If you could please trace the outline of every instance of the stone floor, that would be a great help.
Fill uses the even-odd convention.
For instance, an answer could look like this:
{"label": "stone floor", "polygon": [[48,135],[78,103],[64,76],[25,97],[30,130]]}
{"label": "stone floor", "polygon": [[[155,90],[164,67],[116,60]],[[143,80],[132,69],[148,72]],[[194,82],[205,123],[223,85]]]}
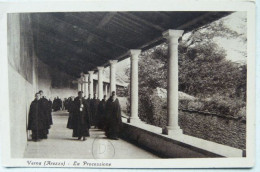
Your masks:
{"label": "stone floor", "polygon": [[38,142],[28,141],[26,151],[25,149],[24,158],[53,158],[76,159],[98,159],[96,158],[105,159],[143,159],[160,158],[155,155],[140,148],[123,140],[110,140],[105,137],[103,131],[96,129],[90,129],[90,137],[88,137],[86,141],[80,141],[76,138],[72,138],[72,130],[66,128],[68,117],[68,113],[61,111],[53,113],[53,125],[49,132],[50,132],[47,140],[42,140]]}

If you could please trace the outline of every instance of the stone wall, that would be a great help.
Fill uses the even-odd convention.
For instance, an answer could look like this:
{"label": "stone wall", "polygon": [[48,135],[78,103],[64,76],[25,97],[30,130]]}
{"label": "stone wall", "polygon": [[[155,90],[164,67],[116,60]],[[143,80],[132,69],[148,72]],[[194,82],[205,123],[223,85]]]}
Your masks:
{"label": "stone wall", "polygon": [[33,65],[34,54],[26,51],[31,45],[23,45],[29,42],[29,37],[25,39],[24,38],[23,34],[27,34],[21,29],[25,23],[21,23],[25,18],[25,16],[22,17],[18,14],[8,14],[8,31],[7,35],[8,39],[8,75],[9,97],[9,113],[4,115],[9,115],[10,119],[11,156],[17,158],[23,156],[23,152],[26,145],[27,139],[27,134],[26,130],[27,122],[27,116],[29,109],[30,103],[33,99],[36,88],[36,80],[34,76],[35,72],[34,63]]}
{"label": "stone wall", "polygon": [[[43,90],[47,98],[57,96],[69,95],[78,93],[76,88],[66,85],[66,83],[70,83],[74,79],[63,72],[54,69],[47,65],[37,58],[37,54],[34,50],[34,46],[33,37],[30,25],[30,19],[28,14],[8,14],[7,22],[8,30],[7,36],[8,46],[8,70],[9,104],[10,114],[4,114],[9,115],[10,121],[11,145],[11,156],[14,158],[19,158],[23,157],[23,153],[26,146],[28,133],[27,130],[27,122],[30,103],[34,100],[34,95],[38,90]],[[57,84],[58,81],[62,84]],[[56,87],[52,88],[54,84]]]}
{"label": "stone wall", "polygon": [[[242,119],[231,118],[224,115],[220,115],[207,113],[184,110],[180,109],[179,112],[179,124],[185,134],[193,136],[218,143],[230,146],[241,149],[246,149],[246,121]],[[163,128],[167,125],[167,100],[166,96],[167,92],[162,89],[155,89],[151,95],[150,95],[148,104],[151,107],[147,109],[150,111],[148,118],[147,117],[140,116],[141,120],[153,125]],[[179,100],[189,99],[194,99],[194,97],[184,94],[186,93],[179,92]],[[139,102],[139,113],[145,110],[149,106],[143,106],[146,102]]]}
{"label": "stone wall", "polygon": [[23,156],[23,152],[27,142],[27,130],[26,132],[27,121],[30,103],[34,96],[33,85],[31,84],[25,79],[15,70],[14,70],[12,66],[8,65],[9,93],[9,114],[2,114],[5,115],[9,115],[10,122],[11,152],[11,156],[16,158],[21,157]]}
{"label": "stone wall", "polygon": [[180,110],[179,113],[179,124],[185,134],[197,137],[222,144],[241,149],[246,149],[246,124],[245,120],[233,119],[214,115],[216,114],[211,114],[199,112],[184,111]]}

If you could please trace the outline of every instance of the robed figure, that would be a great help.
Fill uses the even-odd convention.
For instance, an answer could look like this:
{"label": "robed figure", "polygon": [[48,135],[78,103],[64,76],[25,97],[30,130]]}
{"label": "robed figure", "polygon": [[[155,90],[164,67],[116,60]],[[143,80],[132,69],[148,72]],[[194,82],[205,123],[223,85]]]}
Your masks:
{"label": "robed figure", "polygon": [[62,110],[67,110],[67,98],[64,98],[63,102],[63,106]]}
{"label": "robed figure", "polygon": [[51,110],[50,104],[49,102],[44,95],[43,91],[41,90],[39,91],[40,97],[41,97],[39,101],[40,101],[41,107],[41,111],[43,111],[45,123],[46,125],[46,129],[43,134],[43,138],[46,139],[47,139],[47,136],[49,133],[50,126],[52,125],[52,121]]}
{"label": "robed figure", "polygon": [[53,101],[52,109],[55,111],[59,110],[58,109],[58,99],[55,97]]}
{"label": "robed figure", "polygon": [[119,101],[116,97],[115,93],[113,90],[112,95],[107,101],[105,109],[107,122],[105,131],[106,136],[111,139],[117,140],[119,136],[120,128],[122,124],[121,113],[121,109]]}
{"label": "robed figure", "polygon": [[62,109],[62,105],[63,103],[61,99],[57,96],[57,110],[61,110]]}
{"label": "robed figure", "polygon": [[106,104],[106,95],[104,95],[104,99],[103,97],[102,101],[99,102],[98,109],[98,128],[101,129],[105,129],[106,116],[105,112]]}
{"label": "robed figure", "polygon": [[91,98],[91,94],[89,94],[89,96],[86,100],[86,102],[89,106],[90,108]]}
{"label": "robed figure", "polygon": [[74,97],[70,97],[68,100],[68,108],[69,116],[67,124],[67,128],[72,129],[73,129],[73,117],[74,103]]}
{"label": "robed figure", "polygon": [[78,97],[75,98],[74,103],[74,107],[72,119],[73,123],[73,137],[78,137],[78,141],[79,140],[83,137],[83,140],[87,139],[85,137],[89,136],[89,130],[90,126],[89,115],[90,112],[89,107],[86,103],[82,95],[84,93],[81,91],[78,92]]}
{"label": "robed figure", "polygon": [[90,102],[90,106],[91,114],[90,118],[91,122],[91,126],[95,126],[96,129],[98,125],[98,107],[100,100],[98,99],[97,98],[95,93],[94,96],[92,100]]}
{"label": "robed figure", "polygon": [[48,129],[47,126],[48,126],[46,118],[46,114],[44,114],[44,113],[41,101],[40,100],[40,95],[41,94],[37,93],[35,95],[35,100],[33,101],[32,102],[30,106],[28,118],[29,118],[28,123],[28,130],[31,130],[32,132],[32,138],[35,142],[36,141],[40,139],[43,139],[46,131]]}
{"label": "robed figure", "polygon": [[46,113],[48,113],[48,117],[49,125],[53,125],[52,112],[52,102],[49,98],[47,108],[48,108],[48,112]]}

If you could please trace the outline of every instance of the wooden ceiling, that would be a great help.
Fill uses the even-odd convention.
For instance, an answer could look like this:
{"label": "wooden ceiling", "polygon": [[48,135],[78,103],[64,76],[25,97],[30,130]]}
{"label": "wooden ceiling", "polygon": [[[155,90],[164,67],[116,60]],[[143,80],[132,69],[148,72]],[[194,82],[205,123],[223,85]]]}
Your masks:
{"label": "wooden ceiling", "polygon": [[162,37],[162,32],[168,29],[182,29],[187,32],[214,21],[231,13],[229,12],[75,12],[61,13],[31,13],[30,16],[34,39],[34,44],[37,56],[43,61],[52,67],[57,68],[75,77],[79,77],[81,72],[87,73],[90,70],[95,70],[97,66],[104,66],[108,65],[108,60],[116,59],[121,60],[128,57],[127,53],[129,49],[139,49],[146,50],[165,41]]}

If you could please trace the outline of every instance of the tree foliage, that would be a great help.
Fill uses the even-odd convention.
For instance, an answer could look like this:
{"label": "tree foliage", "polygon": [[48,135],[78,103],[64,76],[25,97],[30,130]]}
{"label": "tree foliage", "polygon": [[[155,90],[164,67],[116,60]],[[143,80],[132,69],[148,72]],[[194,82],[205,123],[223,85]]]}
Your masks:
{"label": "tree foliage", "polygon": [[[238,38],[246,43],[246,39],[245,34],[240,34],[232,30],[225,25],[223,21],[219,21],[204,26],[187,34],[185,39],[179,41],[179,90],[199,98],[207,100],[208,106],[205,106],[203,110],[208,107],[209,111],[232,114],[233,113],[238,113],[238,109],[245,109],[246,93],[246,84],[247,66],[244,64],[238,64],[227,60],[225,50],[217,45],[214,39],[218,37],[227,38]],[[150,107],[152,103],[149,98],[151,91],[157,87],[167,88],[167,58],[168,46],[166,42],[162,44],[144,52],[142,54],[139,60],[139,88],[140,110],[139,114],[146,120],[151,122],[152,118],[150,118],[152,112]],[[125,72],[129,75],[129,70]]]}

